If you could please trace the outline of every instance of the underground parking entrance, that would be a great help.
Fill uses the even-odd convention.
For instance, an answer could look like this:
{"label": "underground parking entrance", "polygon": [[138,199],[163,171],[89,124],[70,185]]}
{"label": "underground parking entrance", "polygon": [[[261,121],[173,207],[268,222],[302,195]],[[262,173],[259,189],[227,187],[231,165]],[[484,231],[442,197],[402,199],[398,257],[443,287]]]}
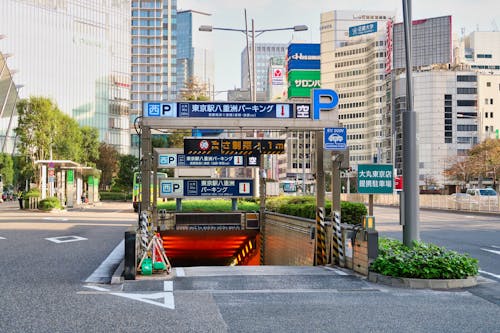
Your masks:
{"label": "underground parking entrance", "polygon": [[252,265],[260,265],[260,250],[258,213],[231,212],[229,213],[177,213],[173,215],[175,226],[166,230],[161,230],[160,235],[163,242],[163,246],[170,262],[173,267],[205,266]]}

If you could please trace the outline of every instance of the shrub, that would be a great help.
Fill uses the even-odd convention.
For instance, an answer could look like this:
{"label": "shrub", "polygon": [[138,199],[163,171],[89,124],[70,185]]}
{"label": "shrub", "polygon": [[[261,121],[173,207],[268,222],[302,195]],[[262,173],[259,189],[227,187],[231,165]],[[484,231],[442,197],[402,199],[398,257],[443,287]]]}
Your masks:
{"label": "shrub", "polygon": [[[313,196],[282,196],[273,198],[266,201],[266,207],[268,210],[277,212],[282,214],[289,215],[311,219],[316,219],[316,198]],[[343,223],[354,224],[361,224],[363,216],[367,214],[367,210],[364,204],[360,203],[341,202],[341,215]],[[331,210],[331,201],[326,201],[325,206],[325,211],[328,216]]]}
{"label": "shrub", "polygon": [[478,260],[466,254],[462,254],[431,244],[426,243],[419,241],[414,242],[413,248],[406,247],[402,242],[393,239],[381,238],[379,241],[379,254],[370,267],[371,271],[384,275],[396,277],[416,278],[427,279],[461,279],[478,275]]}
{"label": "shrub", "polygon": [[[213,199],[209,200],[182,200],[182,212],[218,212],[231,211],[231,200],[223,199]],[[240,200],[238,202],[238,211],[259,211],[259,205],[254,202],[247,202]],[[165,202],[157,202],[158,209],[165,209],[171,211],[175,211],[176,207],[176,201],[169,201]]]}
{"label": "shrub", "polygon": [[26,194],[25,192],[24,198],[36,198],[40,197],[40,191],[37,189],[30,189]]}
{"label": "shrub", "polygon": [[46,211],[48,210],[55,209],[61,209],[62,207],[60,202],[58,198],[56,197],[48,197],[48,198],[41,200],[38,204],[38,209]]}

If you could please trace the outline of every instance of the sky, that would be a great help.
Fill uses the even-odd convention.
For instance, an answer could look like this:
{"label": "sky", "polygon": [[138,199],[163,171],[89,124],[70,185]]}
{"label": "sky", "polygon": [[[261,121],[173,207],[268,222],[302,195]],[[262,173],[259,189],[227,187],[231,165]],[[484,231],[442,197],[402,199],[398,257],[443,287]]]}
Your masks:
{"label": "sky", "polygon": [[[291,41],[320,43],[319,27],[321,13],[336,10],[365,10],[394,11],[396,15],[396,22],[402,22],[402,0],[340,0],[336,1],[314,0],[252,0],[248,1],[234,0],[178,0],[177,4],[178,10],[197,10],[212,14],[213,26],[218,27],[241,29],[245,28],[244,10],[246,9],[250,27],[250,20],[254,19],[256,29],[267,29],[289,27],[296,25],[307,25],[310,30],[303,32],[286,31],[282,32],[267,32],[256,38],[256,43],[274,42],[281,43],[287,43]],[[463,30],[467,34],[474,31],[500,31],[500,2],[496,0],[419,0],[411,2],[413,20],[441,16],[452,15],[452,26],[453,32],[460,36]],[[245,34],[237,32],[213,31],[213,36],[215,52],[215,91],[223,91],[240,87],[240,55],[246,45]],[[217,100],[225,97],[216,95]]]}

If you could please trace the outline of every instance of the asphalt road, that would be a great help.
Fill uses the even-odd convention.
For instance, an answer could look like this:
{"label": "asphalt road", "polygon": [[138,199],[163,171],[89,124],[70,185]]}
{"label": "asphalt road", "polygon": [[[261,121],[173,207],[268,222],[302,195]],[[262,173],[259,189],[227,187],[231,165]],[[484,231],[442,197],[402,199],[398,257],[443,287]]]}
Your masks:
{"label": "asphalt road", "polygon": [[122,203],[60,213],[20,212],[14,204],[0,206],[0,332],[293,332],[500,332],[500,298],[494,298],[499,282],[481,279],[480,286],[463,290],[438,291],[402,289],[373,284],[356,275],[327,267],[209,267],[175,268],[173,274],[140,279],[116,285],[85,282],[123,239],[123,233],[136,219],[129,205]]}

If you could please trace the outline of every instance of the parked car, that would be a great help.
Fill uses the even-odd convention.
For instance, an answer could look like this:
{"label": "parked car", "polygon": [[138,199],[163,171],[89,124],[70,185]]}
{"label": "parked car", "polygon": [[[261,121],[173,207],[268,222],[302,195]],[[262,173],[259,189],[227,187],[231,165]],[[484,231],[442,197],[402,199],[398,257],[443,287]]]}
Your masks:
{"label": "parked car", "polygon": [[468,189],[466,193],[480,202],[497,202],[497,193],[494,189],[490,188],[486,188],[482,189]]}
{"label": "parked car", "polygon": [[477,203],[476,198],[473,198],[470,194],[466,193],[454,193],[449,196],[449,199],[455,202],[462,203]]}

